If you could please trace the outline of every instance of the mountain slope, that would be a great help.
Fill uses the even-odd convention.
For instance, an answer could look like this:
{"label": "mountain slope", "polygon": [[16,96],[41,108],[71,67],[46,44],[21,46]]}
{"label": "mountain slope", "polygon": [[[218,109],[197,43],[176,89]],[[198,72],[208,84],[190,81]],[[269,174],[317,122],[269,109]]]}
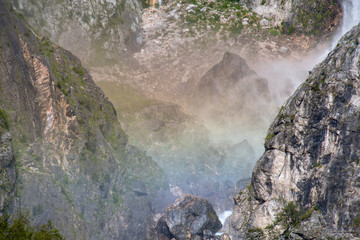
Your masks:
{"label": "mountain slope", "polygon": [[351,239],[360,238],[360,160],[360,98],[360,24],[343,37],[336,48],[330,53],[326,59],[313,70],[304,84],[298,89],[281,110],[269,129],[265,145],[266,151],[257,163],[253,172],[251,184],[235,197],[236,205],[231,221],[233,235],[239,238],[248,238],[256,233],[258,236],[275,235],[293,239],[332,239],[341,237]]}
{"label": "mountain slope", "polygon": [[49,38],[54,42],[69,50],[84,61],[82,62],[97,64],[106,61],[120,60],[128,52],[137,51],[142,43],[141,20],[141,3],[137,0],[109,0],[101,1],[95,0],[77,1],[30,1],[18,0],[12,2],[15,9],[21,13],[23,18],[28,22],[30,26]]}
{"label": "mountain slope", "polygon": [[0,133],[1,137],[0,154],[2,178],[0,207],[3,212],[12,213],[20,209],[29,211],[33,223],[42,224],[50,219],[67,239],[145,239],[148,226],[151,220],[153,198],[167,185],[165,175],[154,162],[142,152],[127,144],[127,137],[120,127],[113,107],[93,81],[87,70],[82,67],[80,61],[69,52],[51,43],[45,38],[39,38],[17,18],[7,2],[0,0]]}

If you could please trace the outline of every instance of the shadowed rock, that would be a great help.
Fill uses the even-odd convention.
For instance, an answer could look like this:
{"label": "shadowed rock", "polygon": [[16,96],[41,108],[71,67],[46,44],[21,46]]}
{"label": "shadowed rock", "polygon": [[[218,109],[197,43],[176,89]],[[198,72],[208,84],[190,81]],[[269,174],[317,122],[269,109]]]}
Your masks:
{"label": "shadowed rock", "polygon": [[222,225],[217,216],[215,211],[212,206],[207,200],[190,195],[184,195],[175,201],[175,203],[167,208],[163,217],[159,220],[157,228],[158,234],[167,236],[168,238],[173,237],[180,240],[185,239],[202,239],[205,232],[208,236],[209,233],[214,234],[221,229]]}

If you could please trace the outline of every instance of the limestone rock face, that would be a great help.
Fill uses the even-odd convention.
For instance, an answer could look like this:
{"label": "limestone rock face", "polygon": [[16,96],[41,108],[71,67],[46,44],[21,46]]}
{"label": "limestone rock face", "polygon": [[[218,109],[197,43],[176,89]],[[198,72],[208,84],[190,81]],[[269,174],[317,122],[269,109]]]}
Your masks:
{"label": "limestone rock face", "polygon": [[312,34],[325,33],[334,29],[334,28],[341,19],[342,12],[341,7],[341,1],[337,0],[306,1],[302,0],[285,1],[281,0],[240,0],[240,3],[246,4],[247,6],[252,8],[255,12],[267,18],[272,21],[274,25],[283,26],[285,31],[290,33],[294,31],[302,33]]}
{"label": "limestone rock face", "polygon": [[83,68],[78,58],[67,51],[53,44],[45,38],[36,37],[14,13],[10,5],[5,0],[0,0],[0,148],[1,184],[0,211],[11,214],[19,210],[28,210],[32,223],[42,225],[50,219],[67,239],[145,239],[153,212],[152,203],[162,188],[166,191],[167,179],[156,163],[142,152],[128,144],[126,134],[122,131],[113,106],[105,97],[103,92],[95,84],[87,70]]}
{"label": "limestone rock face", "polygon": [[[360,165],[359,161],[360,157],[360,117],[360,24],[345,35],[339,42],[338,46],[328,55],[326,59],[313,70],[307,79],[281,109],[277,117],[268,130],[265,146],[266,150],[255,166],[250,185],[235,197],[236,205],[234,213],[230,220],[232,227],[232,234],[240,239],[248,237],[249,232],[256,232],[266,235],[277,234],[289,236],[293,239],[311,239],[344,238],[355,239],[360,237]],[[286,223],[285,216],[294,220]],[[289,214],[289,209],[300,214]]]}
{"label": "limestone rock face", "polygon": [[86,62],[90,62],[102,60],[108,60],[119,59],[125,52],[138,50],[142,43],[141,20],[141,3],[137,0],[107,0],[103,1],[95,0],[58,1],[54,0],[48,1],[21,1],[13,1],[14,8],[21,13],[28,24],[42,34],[48,37],[54,42],[69,50]]}
{"label": "limestone rock face", "polygon": [[182,240],[187,239],[196,239],[195,236],[202,237],[205,235],[214,235],[217,231],[221,229],[222,225],[217,216],[215,211],[212,206],[207,200],[203,199],[190,195],[185,195],[174,201],[176,202],[165,210],[165,215],[159,220],[158,229],[165,236],[170,237],[172,236],[176,239]]}

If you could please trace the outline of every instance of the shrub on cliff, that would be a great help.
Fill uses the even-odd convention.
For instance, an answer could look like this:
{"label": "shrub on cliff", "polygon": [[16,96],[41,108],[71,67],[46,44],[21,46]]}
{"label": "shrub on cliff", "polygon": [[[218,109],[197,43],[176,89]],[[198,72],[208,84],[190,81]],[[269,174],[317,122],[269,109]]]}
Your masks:
{"label": "shrub on cliff", "polygon": [[0,216],[0,240],[19,240],[17,239],[26,240],[63,240],[63,237],[56,228],[55,229],[50,220],[48,223],[43,225],[39,227],[33,227],[31,226],[28,218],[22,213],[20,213],[17,218],[12,221],[12,224],[9,219],[10,219],[8,215]]}

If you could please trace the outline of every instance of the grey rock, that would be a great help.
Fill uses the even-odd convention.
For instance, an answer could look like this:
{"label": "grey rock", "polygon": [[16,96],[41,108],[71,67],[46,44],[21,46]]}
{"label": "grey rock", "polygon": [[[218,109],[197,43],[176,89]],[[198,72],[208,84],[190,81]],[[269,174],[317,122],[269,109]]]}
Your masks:
{"label": "grey rock", "polygon": [[269,20],[268,20],[264,18],[265,19],[261,19],[259,23],[261,24],[259,25],[263,28],[265,28],[269,27]]}
{"label": "grey rock", "polygon": [[[251,185],[241,191],[235,198],[236,206],[230,220],[232,228],[231,234],[238,239],[246,238],[246,232],[250,229],[263,229],[263,233],[269,235],[274,234],[278,236],[285,232],[293,239],[356,239],[360,237],[359,221],[360,217],[360,187],[359,183],[360,169],[360,136],[359,131],[360,127],[360,59],[360,24],[342,37],[337,46],[326,58],[323,62],[316,66],[310,74],[308,78],[289,99],[282,108],[269,129],[265,144],[265,152],[256,164],[252,176]],[[276,216],[291,202],[295,203],[298,211],[305,210],[309,212],[306,218],[299,218],[299,225],[285,229],[282,225],[269,232],[264,228],[274,223]]]}
{"label": "grey rock", "polygon": [[177,199],[175,203],[167,208],[165,212],[165,220],[170,232],[176,239],[181,240],[186,239],[189,237],[202,236],[204,231],[208,234],[209,233],[215,233],[221,229],[222,225],[217,216],[211,204],[207,200],[203,199],[190,195],[185,195]]}
{"label": "grey rock", "polygon": [[127,136],[121,128],[112,104],[105,98],[104,94],[94,82],[88,71],[82,67],[80,60],[68,51],[52,43],[45,37],[38,37],[15,15],[14,11],[4,0],[0,0],[0,57],[0,109],[8,113],[10,128],[6,134],[0,125],[0,164],[1,168],[0,185],[0,211],[11,213],[28,210],[32,225],[43,225],[50,219],[66,239],[145,239],[151,225],[155,195],[164,196],[168,185],[165,174],[154,161],[136,148],[127,143]]}
{"label": "grey rock", "polygon": [[20,1],[12,1],[13,6],[18,12],[22,14],[27,23],[33,28],[53,41],[77,55],[83,62],[92,63],[101,61],[119,59],[128,51],[137,51],[142,43],[141,18],[141,3],[137,0],[108,0],[102,1],[98,0],[92,1],[88,0],[82,1],[78,0],[72,1],[68,0],[64,1],[57,1],[53,0],[45,2],[36,0],[35,1],[18,0]]}
{"label": "grey rock", "polygon": [[[342,8],[340,2],[336,0],[322,1],[317,1],[313,2],[300,0],[287,1],[279,0],[268,0],[264,1],[256,0],[240,0],[240,4],[244,4],[258,14],[268,19],[272,19],[269,25],[276,26],[283,26],[283,31],[291,33],[294,31],[301,33],[305,33],[326,34],[331,33],[340,22],[342,14]],[[262,27],[261,21],[265,22],[261,19],[260,24]]]}

